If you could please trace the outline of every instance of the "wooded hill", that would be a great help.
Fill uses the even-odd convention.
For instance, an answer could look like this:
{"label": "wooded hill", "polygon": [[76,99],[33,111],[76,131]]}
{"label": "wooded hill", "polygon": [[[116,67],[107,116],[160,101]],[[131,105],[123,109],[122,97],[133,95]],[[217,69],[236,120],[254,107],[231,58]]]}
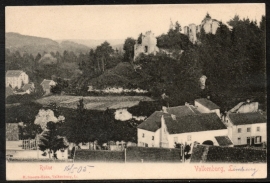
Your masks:
{"label": "wooded hill", "polygon": [[[264,16],[259,23],[236,16],[227,22],[231,29],[221,21],[215,35],[211,34],[206,34],[203,29],[197,36],[199,40],[199,44],[192,44],[189,40],[187,36],[181,33],[181,27],[180,23],[176,23],[174,29],[169,29],[167,33],[157,37],[157,45],[160,49],[164,49],[173,52],[172,58],[164,53],[159,53],[156,55],[140,55],[133,64],[135,38],[126,38],[123,48],[124,53],[116,49],[114,50],[108,42],[103,43],[95,49],[91,49],[87,54],[82,53],[77,56],[73,51],[56,52],[51,52],[52,57],[57,59],[57,63],[49,64],[40,61],[45,54],[40,54],[35,57],[25,53],[7,51],[6,58],[6,69],[19,69],[26,70],[29,74],[31,78],[49,79],[54,75],[61,78],[67,78],[71,79],[68,87],[64,88],[60,86],[57,91],[65,90],[67,93],[88,94],[87,90],[89,85],[99,88],[114,87],[140,88],[148,90],[153,97],[159,98],[163,92],[170,96],[171,105],[182,105],[186,102],[192,102],[195,98],[202,97],[211,96],[213,101],[225,109],[232,105],[227,103],[230,101],[235,104],[248,98],[259,101],[261,103],[265,103],[266,99],[266,62],[265,51],[266,47],[265,42],[266,38],[265,21]],[[206,90],[201,90],[199,86],[199,78],[203,75],[207,75]],[[140,34],[136,41],[140,42],[141,37]],[[57,43],[50,42],[53,48]],[[134,69],[134,66],[140,66],[141,69]],[[178,50],[185,50],[182,54]]]}

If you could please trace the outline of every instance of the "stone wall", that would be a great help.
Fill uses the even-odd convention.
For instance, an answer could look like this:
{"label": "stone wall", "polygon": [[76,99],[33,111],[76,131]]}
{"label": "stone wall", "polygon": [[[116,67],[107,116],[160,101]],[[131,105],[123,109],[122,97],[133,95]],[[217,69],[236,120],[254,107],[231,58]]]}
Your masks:
{"label": "stone wall", "polygon": [[147,31],[145,35],[142,35],[142,43],[140,44],[136,43],[134,46],[134,60],[138,57],[140,53],[143,53],[147,55],[149,54],[153,54],[155,55],[159,50],[157,46],[157,40],[153,33],[151,31]]}

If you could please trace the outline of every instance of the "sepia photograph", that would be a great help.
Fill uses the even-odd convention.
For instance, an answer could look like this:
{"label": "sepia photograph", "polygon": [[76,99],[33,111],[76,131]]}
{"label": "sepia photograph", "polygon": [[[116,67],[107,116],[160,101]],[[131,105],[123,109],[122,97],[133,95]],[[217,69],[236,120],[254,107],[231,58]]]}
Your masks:
{"label": "sepia photograph", "polygon": [[82,180],[115,179],[252,179],[267,177],[267,112],[266,57],[266,30],[265,3],[253,3],[223,4],[212,4],[93,5],[23,6],[5,6],[5,106],[6,146],[6,180]]}

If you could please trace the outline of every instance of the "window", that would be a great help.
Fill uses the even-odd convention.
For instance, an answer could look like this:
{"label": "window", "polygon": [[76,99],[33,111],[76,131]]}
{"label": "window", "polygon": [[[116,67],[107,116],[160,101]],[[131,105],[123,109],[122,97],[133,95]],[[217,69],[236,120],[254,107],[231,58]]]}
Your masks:
{"label": "window", "polygon": [[247,137],[247,143],[249,146],[250,142],[250,137]]}
{"label": "window", "polygon": [[144,132],[142,135],[143,139],[144,137]]}
{"label": "window", "polygon": [[261,136],[256,136],[255,141],[255,143],[260,143],[261,141]]}
{"label": "window", "polygon": [[191,135],[188,135],[187,137],[187,141],[191,141]]}
{"label": "window", "polygon": [[257,131],[260,131],[260,127],[257,127]]}
{"label": "window", "polygon": [[238,141],[238,145],[241,145],[241,138],[239,136]]}
{"label": "window", "polygon": [[145,143],[145,147],[148,147],[148,145],[149,144]]}
{"label": "window", "polygon": [[154,140],[154,136],[152,136],[152,140]]}
{"label": "window", "polygon": [[247,132],[250,132],[250,128],[247,128]]}
{"label": "window", "polygon": [[238,128],[238,133],[241,133],[241,128]]}
{"label": "window", "polygon": [[174,137],[174,142],[178,143],[178,137]]}
{"label": "window", "polygon": [[86,143],[82,143],[83,147],[84,146],[88,145]]}
{"label": "window", "polygon": [[145,53],[149,52],[148,51],[148,46],[145,46]]}

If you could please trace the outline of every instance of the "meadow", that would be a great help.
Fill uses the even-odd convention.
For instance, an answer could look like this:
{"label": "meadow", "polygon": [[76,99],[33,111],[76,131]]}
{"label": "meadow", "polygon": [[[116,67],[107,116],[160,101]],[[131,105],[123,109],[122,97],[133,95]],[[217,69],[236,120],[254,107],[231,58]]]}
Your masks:
{"label": "meadow", "polygon": [[84,104],[86,109],[101,110],[106,110],[107,108],[112,109],[127,108],[138,105],[140,101],[152,101],[154,100],[149,97],[143,96],[78,96],[58,95],[53,95],[45,97],[44,97],[37,100],[36,102],[43,105],[47,105],[51,103],[55,103],[62,107],[70,108],[75,109],[77,108],[78,101],[83,98]]}

